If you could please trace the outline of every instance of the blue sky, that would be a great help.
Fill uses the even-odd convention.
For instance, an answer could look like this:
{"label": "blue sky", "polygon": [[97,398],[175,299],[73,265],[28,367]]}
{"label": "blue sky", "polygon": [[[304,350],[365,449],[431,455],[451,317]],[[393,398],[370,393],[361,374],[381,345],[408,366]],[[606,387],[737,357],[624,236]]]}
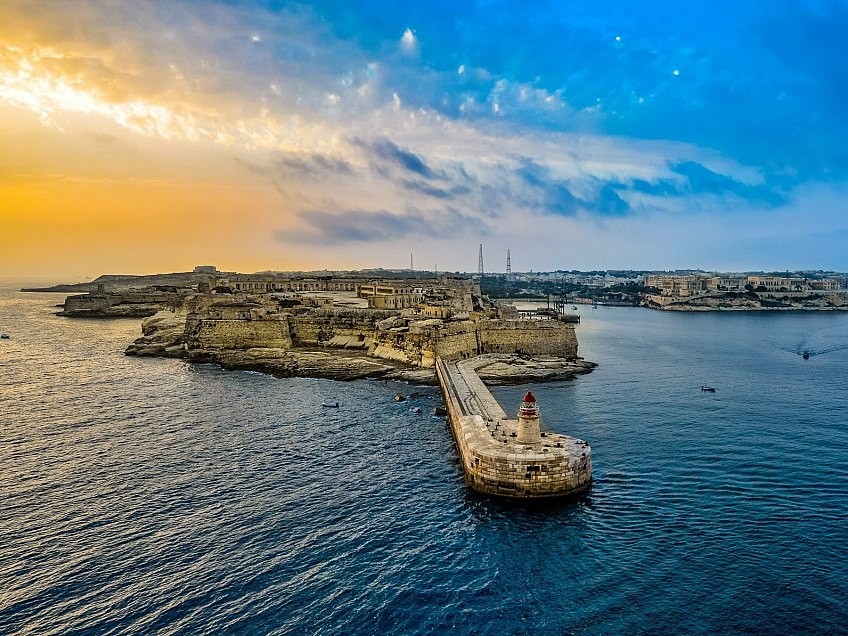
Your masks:
{"label": "blue sky", "polygon": [[[446,269],[475,269],[477,243],[484,243],[496,270],[510,247],[514,269],[700,267],[718,269],[848,268],[845,252],[848,121],[848,4],[841,2],[414,2],[131,2],[119,0],[28,3],[11,0],[0,35],[7,43],[0,106],[28,113],[64,146],[92,145],[91,135],[119,140],[121,149],[138,157],[124,172],[139,166],[160,182],[179,172],[181,182],[234,184],[250,202],[221,232],[243,234],[241,252],[222,236],[209,235],[208,251],[192,249],[191,257],[274,264],[339,267],[403,266],[413,251],[418,262]],[[22,63],[33,79],[46,77],[52,84],[30,100],[20,82]],[[120,160],[105,150],[90,165],[90,179]],[[52,150],[33,155],[56,171],[69,170]],[[92,98],[57,99],[63,82]],[[146,267],[143,257],[126,266]],[[33,54],[48,47],[55,55]]]}

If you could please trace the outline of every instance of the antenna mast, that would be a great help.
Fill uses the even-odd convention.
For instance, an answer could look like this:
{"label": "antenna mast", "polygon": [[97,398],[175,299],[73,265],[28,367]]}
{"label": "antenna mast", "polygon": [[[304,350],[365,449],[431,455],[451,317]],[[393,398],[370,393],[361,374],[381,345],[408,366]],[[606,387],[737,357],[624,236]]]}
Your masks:
{"label": "antenna mast", "polygon": [[483,259],[483,247],[481,243],[479,247],[478,271],[478,275],[482,278],[484,270]]}
{"label": "antenna mast", "polygon": [[506,277],[507,281],[511,281],[512,279],[511,259],[510,256],[510,249],[507,250],[506,269]]}

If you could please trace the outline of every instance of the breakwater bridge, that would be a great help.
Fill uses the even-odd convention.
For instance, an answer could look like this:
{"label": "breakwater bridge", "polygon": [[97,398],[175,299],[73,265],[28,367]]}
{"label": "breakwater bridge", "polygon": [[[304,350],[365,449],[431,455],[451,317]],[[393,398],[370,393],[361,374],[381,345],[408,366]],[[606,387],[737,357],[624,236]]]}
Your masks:
{"label": "breakwater bridge", "polygon": [[527,395],[517,418],[511,420],[477,375],[476,368],[485,362],[480,357],[453,362],[437,358],[436,368],[440,386],[448,414],[448,420],[456,442],[466,481],[474,489],[483,493],[513,498],[543,498],[567,495],[587,489],[592,478],[591,449],[586,442],[572,437],[540,430],[538,408],[531,393]]}

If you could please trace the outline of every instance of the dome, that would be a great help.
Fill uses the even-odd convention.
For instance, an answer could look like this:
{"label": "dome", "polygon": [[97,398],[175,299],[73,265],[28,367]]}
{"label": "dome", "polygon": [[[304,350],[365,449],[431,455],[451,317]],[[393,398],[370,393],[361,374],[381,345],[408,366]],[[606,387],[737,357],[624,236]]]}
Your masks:
{"label": "dome", "polygon": [[536,400],[531,391],[528,391],[522,401],[524,403],[534,403],[537,401]]}

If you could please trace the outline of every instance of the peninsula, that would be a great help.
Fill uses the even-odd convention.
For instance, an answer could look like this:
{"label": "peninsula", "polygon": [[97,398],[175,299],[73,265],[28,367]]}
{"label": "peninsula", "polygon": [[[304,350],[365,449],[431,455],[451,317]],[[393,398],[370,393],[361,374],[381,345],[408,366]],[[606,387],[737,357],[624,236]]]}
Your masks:
{"label": "peninsula", "polygon": [[521,313],[510,303],[492,301],[480,291],[478,282],[461,275],[424,276],[324,275],[289,273],[242,274],[197,270],[189,273],[140,277],[135,287],[131,277],[114,277],[115,289],[102,276],[88,293],[68,296],[59,316],[98,318],[126,316],[142,317],[142,335],[126,349],[127,355],[176,357],[218,364],[225,368],[261,371],[283,377],[296,376],[349,380],[365,378],[397,379],[423,384],[437,384],[436,359],[459,360],[485,355],[477,367],[478,376],[492,385],[572,379],[576,375],[590,372],[595,365],[578,357],[575,326],[580,317],[553,310]]}

